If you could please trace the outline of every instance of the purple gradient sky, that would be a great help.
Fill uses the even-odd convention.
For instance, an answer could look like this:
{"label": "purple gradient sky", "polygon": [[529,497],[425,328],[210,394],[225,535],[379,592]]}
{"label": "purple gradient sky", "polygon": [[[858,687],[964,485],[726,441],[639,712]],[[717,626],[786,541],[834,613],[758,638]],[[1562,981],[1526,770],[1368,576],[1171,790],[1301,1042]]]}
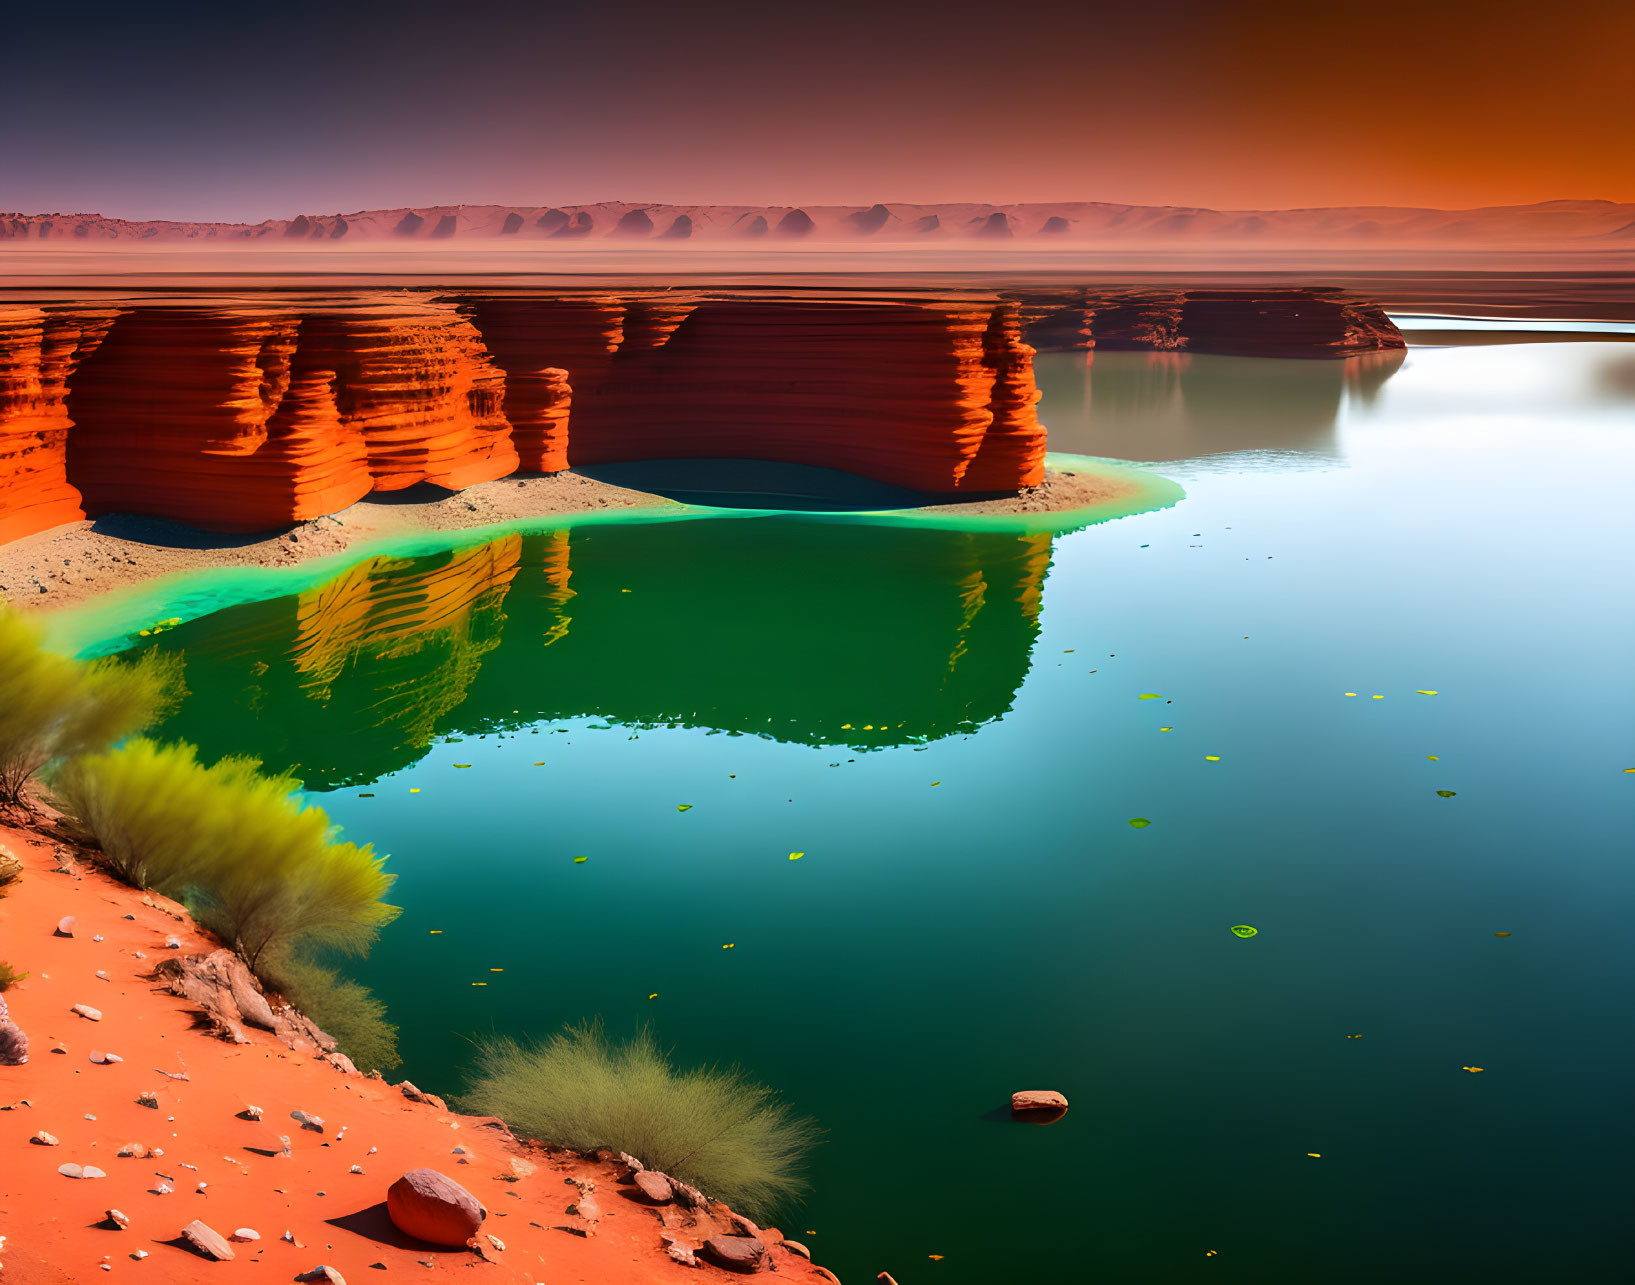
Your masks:
{"label": "purple gradient sky", "polygon": [[1635,127],[1626,89],[1635,22],[1633,0],[1573,0],[1553,5],[1394,0],[1326,7],[1296,0],[994,3],[647,4],[348,3],[170,4],[165,14],[38,6],[9,15],[0,34],[0,210],[235,221],[437,202],[559,204],[615,199],[663,202],[826,203],[1089,200],[1230,207],[1360,204],[1477,205],[1571,197],[1635,200]]}

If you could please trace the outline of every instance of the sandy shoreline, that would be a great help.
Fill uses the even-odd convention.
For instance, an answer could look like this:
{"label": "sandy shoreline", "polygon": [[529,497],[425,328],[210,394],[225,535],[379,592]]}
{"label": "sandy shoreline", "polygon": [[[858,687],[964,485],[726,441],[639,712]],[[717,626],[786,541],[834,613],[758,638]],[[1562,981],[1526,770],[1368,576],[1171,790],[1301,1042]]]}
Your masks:
{"label": "sandy shoreline", "polygon": [[[610,484],[571,471],[554,475],[499,479],[430,500],[372,496],[339,512],[276,533],[247,536],[220,536],[160,519],[118,515],[71,523],[0,546],[0,598],[27,610],[79,606],[102,595],[174,573],[232,566],[284,567],[359,552],[380,541],[427,532],[470,530],[517,521],[621,510],[683,508],[662,496]],[[1085,470],[1052,471],[1040,486],[1013,496],[906,510],[917,515],[958,519],[1066,513],[1113,503],[1136,493],[1140,486],[1126,478]]]}
{"label": "sandy shoreline", "polygon": [[[733,1275],[710,1265],[685,1271],[669,1258],[665,1235],[691,1247],[735,1228],[724,1205],[649,1207],[632,1197],[621,1163],[518,1141],[494,1120],[467,1116],[340,1065],[299,1039],[247,1026],[238,1044],[196,1028],[197,1005],[155,984],[155,965],[220,949],[171,902],[147,895],[74,860],[75,854],[57,840],[0,822],[0,850],[21,862],[22,876],[0,890],[0,959],[29,976],[3,994],[10,1019],[28,1036],[28,1061],[0,1067],[0,1269],[7,1284],[28,1285],[126,1277],[167,1284],[240,1278],[282,1282],[327,1263],[348,1280],[444,1277],[521,1284],[539,1281],[639,1285],[684,1279],[729,1281]],[[433,1167],[468,1188],[488,1209],[480,1252],[426,1245],[395,1232],[381,1206],[388,1188],[405,1170]],[[179,1232],[196,1219],[225,1237],[247,1227],[261,1238],[235,1243],[233,1261],[209,1262],[179,1243]],[[833,1282],[769,1227],[759,1232],[781,1281]],[[76,1179],[59,1172],[62,1165],[92,1166],[105,1176]],[[292,1110],[323,1118],[323,1133],[301,1127]],[[128,1229],[105,1220],[109,1208],[123,1212]],[[150,1155],[117,1155],[135,1143]],[[89,1005],[95,1019],[71,1010]]]}

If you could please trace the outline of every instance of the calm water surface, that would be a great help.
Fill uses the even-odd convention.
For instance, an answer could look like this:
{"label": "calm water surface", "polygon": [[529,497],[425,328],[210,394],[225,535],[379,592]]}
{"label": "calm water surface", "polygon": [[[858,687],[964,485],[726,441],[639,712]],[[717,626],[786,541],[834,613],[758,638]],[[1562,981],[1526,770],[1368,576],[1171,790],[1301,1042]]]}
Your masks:
{"label": "calm water surface", "polygon": [[[1635,348],[1591,342],[1412,350],[1400,365],[1112,354],[1039,359],[1055,449],[1155,462],[1189,492],[1175,507],[1054,537],[900,528],[796,516],[608,526],[501,540],[451,555],[364,563],[319,590],[215,613],[164,636],[186,652],[193,695],[167,732],[297,769],[348,835],[390,853],[404,915],[355,973],[391,1004],[411,1079],[456,1091],[473,1032],[541,1033],[598,1014],[617,1032],[650,1021],[685,1062],[738,1061],[827,1127],[808,1201],[778,1221],[848,1282],[889,1270],[904,1285],[1006,1281],[1614,1281],[1627,1271],[1632,1124],[1629,930],[1635,809],[1635,611],[1628,574],[1635,543]],[[1048,1129],[1014,1124],[994,1109],[1030,1086],[1062,1089],[1074,1107]]]}

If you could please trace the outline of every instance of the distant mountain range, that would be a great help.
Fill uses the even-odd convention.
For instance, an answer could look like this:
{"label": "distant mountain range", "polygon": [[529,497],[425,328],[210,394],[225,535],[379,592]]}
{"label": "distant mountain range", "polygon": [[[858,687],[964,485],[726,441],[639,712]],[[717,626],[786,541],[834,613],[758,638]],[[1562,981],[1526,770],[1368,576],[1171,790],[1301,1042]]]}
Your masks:
{"label": "distant mountain range", "polygon": [[1596,200],[1559,200],[1533,204],[1454,210],[1382,206],[1353,206],[1282,210],[1235,210],[1081,202],[1009,204],[875,204],[871,206],[764,206],[651,204],[620,202],[557,206],[443,205],[315,215],[247,224],[118,219],[88,213],[0,214],[0,243],[33,242],[212,242],[234,245],[356,242],[561,241],[601,238],[673,248],[695,241],[847,242],[921,243],[953,240],[1065,242],[1105,246],[1259,246],[1271,249],[1380,246],[1417,247],[1635,248],[1635,204]]}

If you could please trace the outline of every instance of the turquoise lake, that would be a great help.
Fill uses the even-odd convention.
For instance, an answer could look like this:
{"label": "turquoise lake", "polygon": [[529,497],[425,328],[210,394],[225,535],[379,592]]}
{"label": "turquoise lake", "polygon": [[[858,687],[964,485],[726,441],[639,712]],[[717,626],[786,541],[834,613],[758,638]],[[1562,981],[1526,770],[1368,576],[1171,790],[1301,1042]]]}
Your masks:
{"label": "turquoise lake", "polygon": [[[1635,810],[1635,346],[1599,341],[1411,349],[1404,360],[1336,363],[1149,354],[1043,355],[1037,363],[1053,450],[1146,462],[1187,492],[1173,506],[1057,535],[935,528],[796,514],[594,524],[357,566],[321,586],[192,618],[160,638],[186,653],[191,697],[161,733],[294,768],[349,837],[389,853],[403,915],[352,973],[377,991],[400,1026],[405,1077],[457,1094],[473,1034],[542,1034],[599,1014],[616,1034],[650,1023],[683,1063],[739,1063],[825,1127],[805,1202],[776,1221],[848,1283],[889,1270],[902,1285],[1022,1281],[1619,1281],[1628,1270]],[[1022,1088],[1060,1089],[1073,1108],[1049,1128],[1013,1123],[1001,1108]]]}

